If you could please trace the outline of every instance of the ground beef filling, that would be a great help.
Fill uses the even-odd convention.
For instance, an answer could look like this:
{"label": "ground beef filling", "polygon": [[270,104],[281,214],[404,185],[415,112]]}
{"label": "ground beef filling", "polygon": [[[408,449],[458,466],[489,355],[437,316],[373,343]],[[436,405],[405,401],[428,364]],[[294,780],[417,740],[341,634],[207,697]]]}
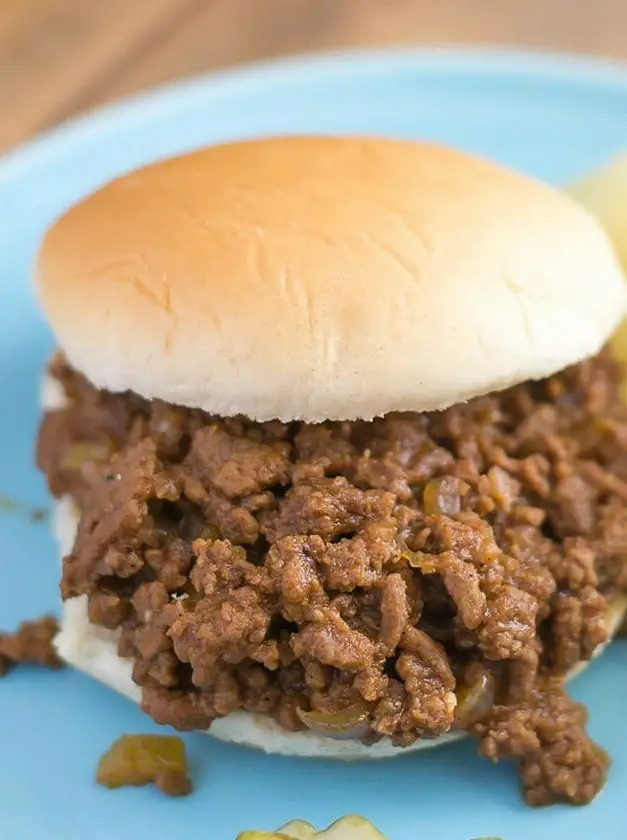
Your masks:
{"label": "ground beef filling", "polygon": [[55,669],[62,668],[63,664],[57,653],[53,642],[59,628],[56,619],[50,615],[31,621],[24,621],[13,634],[0,633],[0,677],[5,676],[14,666],[22,664],[34,664]]}
{"label": "ground beef filling", "polygon": [[438,414],[392,414],[372,422],[254,423],[242,418],[224,419],[159,402],[97,390],[58,357],[50,369],[68,394],[68,408],[46,414],[39,438],[39,462],[55,495],[71,494],[83,511],[75,547],[64,563],[62,596],[87,595],[91,622],[119,631],[119,653],[134,660],[134,680],[142,687],[144,708],[156,721],[184,729],[206,728],[215,718],[239,709],[270,715],[289,731],[309,727],[325,735],[352,734],[371,741],[386,736],[400,746],[462,728],[475,732],[487,757],[518,760],[528,802],[589,801],[602,785],[608,758],[585,736],[585,711],[563,693],[562,678],[607,639],[606,610],[627,589],[627,414],[617,394],[623,370],[605,353],[550,379],[474,400]]}

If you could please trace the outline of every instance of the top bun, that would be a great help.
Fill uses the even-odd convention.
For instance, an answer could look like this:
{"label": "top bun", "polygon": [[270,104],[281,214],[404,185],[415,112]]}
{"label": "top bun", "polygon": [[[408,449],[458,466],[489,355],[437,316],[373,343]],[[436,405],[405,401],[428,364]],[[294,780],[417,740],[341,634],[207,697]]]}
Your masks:
{"label": "top bun", "polygon": [[71,209],[48,231],[38,258],[39,291],[46,314],[69,361],[98,387],[138,393],[225,416],[242,414],[256,420],[368,419],[396,410],[431,411],[527,380],[542,378],[599,351],[626,311],[624,280],[612,250],[598,223],[571,199],[546,186],[475,157],[428,144],[364,138],[291,138],[238,143],[205,149],[153,165],[117,179]]}

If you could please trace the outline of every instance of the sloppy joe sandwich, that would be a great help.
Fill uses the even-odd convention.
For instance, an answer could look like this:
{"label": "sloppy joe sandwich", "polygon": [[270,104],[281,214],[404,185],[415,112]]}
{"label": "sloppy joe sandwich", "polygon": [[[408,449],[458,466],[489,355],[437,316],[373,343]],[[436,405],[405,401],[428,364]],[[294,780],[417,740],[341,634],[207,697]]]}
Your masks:
{"label": "sloppy joe sandwich", "polygon": [[567,697],[564,681],[606,644],[622,615],[627,581],[627,412],[618,396],[623,370],[605,346],[625,312],[625,283],[611,247],[597,222],[566,195],[490,162],[431,144],[363,138],[278,138],[206,148],[120,177],[68,211],[46,234],[36,266],[39,297],[60,348],[48,370],[37,459],[59,504],[58,526],[64,553],[61,589],[66,608],[57,648],[67,661],[136,700],[156,721],[281,753],[370,759],[439,744],[470,731],[487,757],[516,759],[529,803],[590,801],[603,783],[608,757],[585,735],[585,710]]}

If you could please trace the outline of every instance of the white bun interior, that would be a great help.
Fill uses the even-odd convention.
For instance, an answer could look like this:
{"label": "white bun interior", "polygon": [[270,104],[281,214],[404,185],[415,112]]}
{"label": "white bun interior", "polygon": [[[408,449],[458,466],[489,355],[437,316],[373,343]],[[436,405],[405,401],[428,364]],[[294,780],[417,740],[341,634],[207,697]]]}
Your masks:
{"label": "white bun interior", "polygon": [[56,411],[64,409],[67,405],[68,401],[63,386],[60,381],[49,374],[45,373],[42,379],[40,389],[40,404],[44,411]]}
{"label": "white bun interior", "polygon": [[424,143],[377,139],[316,137],[250,141],[205,149],[123,176],[69,210],[47,233],[36,264],[41,304],[69,361],[98,387],[137,393],[225,416],[242,414],[257,420],[367,419],[396,410],[431,411],[530,379],[543,378],[600,350],[625,312],[625,284],[614,253],[599,223],[572,199],[536,181],[470,155]]}

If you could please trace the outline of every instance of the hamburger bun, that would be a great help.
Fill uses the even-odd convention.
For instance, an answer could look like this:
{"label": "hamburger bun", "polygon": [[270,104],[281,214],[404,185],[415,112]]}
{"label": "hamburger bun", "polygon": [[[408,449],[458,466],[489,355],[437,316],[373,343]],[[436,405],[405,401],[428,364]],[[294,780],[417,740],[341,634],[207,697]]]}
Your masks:
{"label": "hamburger bun", "polygon": [[[310,731],[288,732],[269,717],[244,711],[238,711],[216,720],[206,733],[223,741],[260,749],[269,753],[306,757],[351,760],[390,758],[397,755],[444,745],[463,738],[466,733],[454,732],[431,739],[419,740],[409,747],[396,747],[387,737],[369,746],[356,740],[336,740]],[[64,602],[60,631],[56,639],[56,647],[62,659],[72,666],[137,703],[141,703],[141,689],[132,679],[132,661],[117,656],[117,633],[89,623],[86,596],[79,596]],[[79,518],[78,508],[68,496],[55,503],[53,522],[53,531],[62,558],[72,552]],[[46,375],[43,381],[41,396],[42,407],[46,410],[58,410],[64,407],[66,398],[57,381]],[[609,636],[613,637],[620,627],[627,611],[627,599],[619,598],[610,605],[607,616]],[[581,661],[572,671],[568,678],[574,677],[587,667],[589,661]],[[601,645],[595,650],[594,657],[603,651],[606,645]]]}
{"label": "hamburger bun", "polygon": [[[335,740],[310,731],[292,732],[285,729],[268,716],[241,711],[237,711],[215,721],[206,733],[223,741],[261,749],[269,753],[307,757],[332,758],[350,760],[388,758],[398,754],[441,745],[462,737],[462,733],[451,733],[435,739],[420,740],[408,748],[395,747],[388,738],[368,746],[357,740]],[[65,662],[137,703],[141,702],[141,688],[132,681],[133,661],[117,656],[117,633],[91,624],[88,619],[86,595],[65,601],[60,630],[55,643],[59,654]],[[71,499],[65,497],[55,505],[54,530],[62,556],[72,551],[79,515]]]}
{"label": "hamburger bun", "polygon": [[[432,411],[528,380],[542,378],[597,353],[626,313],[625,286],[615,255],[599,224],[571,199],[546,186],[475,157],[425,144],[375,139],[293,138],[247,142],[205,150],[151,166],[116,180],[69,211],[48,232],[37,260],[38,289],[43,308],[69,363],[99,388],[136,393],[224,416],[243,414],[254,420],[370,419],[397,410]],[[221,739],[284,754],[350,759],[381,758],[442,744],[463,736],[455,732],[399,749],[386,739],[369,746],[355,740],[338,741],[312,732],[288,732],[268,717],[240,711],[214,721],[209,733]],[[132,680],[132,662],[117,656],[116,633],[89,624],[85,596],[66,601],[57,647],[63,659],[138,703],[142,691]],[[58,507],[56,528],[64,554],[72,549],[78,516],[72,502],[65,498]],[[45,408],[61,407],[63,394],[48,384],[44,389]],[[614,632],[625,609],[623,602],[613,604],[607,621]]]}
{"label": "hamburger bun", "polygon": [[[238,711],[215,721],[206,733],[223,741],[261,749],[269,753],[307,757],[332,758],[349,760],[387,758],[398,754],[442,745],[460,739],[464,733],[451,733],[438,738],[422,740],[407,748],[396,747],[387,738],[368,746],[359,741],[337,740],[319,735],[311,731],[289,732],[269,717],[244,711]],[[141,700],[141,689],[132,679],[132,661],[117,656],[117,633],[89,623],[86,596],[79,596],[64,602],[59,634],[55,642],[59,654],[65,662],[138,704]],[[79,511],[71,498],[66,496],[54,503],[53,532],[62,558],[73,550],[79,518]],[[47,375],[43,381],[41,396],[42,407],[49,411],[62,409],[67,401],[57,381]]]}
{"label": "hamburger bun", "polygon": [[476,157],[428,144],[378,139],[317,137],[251,141],[205,149],[125,175],[72,208],[48,231],[37,261],[38,290],[45,313],[70,363],[100,388],[138,393],[224,416],[243,414],[255,420],[369,419],[396,410],[432,411],[527,380],[542,378],[598,352],[625,312],[625,285],[615,256],[599,224],[572,199],[542,184]]}
{"label": "hamburger bun", "polygon": [[[387,737],[369,746],[357,740],[336,740],[310,731],[292,732],[284,729],[270,717],[243,711],[237,711],[215,721],[206,733],[223,741],[260,749],[268,753],[305,757],[350,760],[379,759],[444,745],[464,737],[464,732],[451,732],[436,738],[419,740],[409,747],[396,747]],[[57,650],[64,661],[137,703],[141,702],[141,688],[132,681],[133,661],[117,656],[117,633],[94,625],[88,621],[86,595],[65,602],[60,631],[56,639]],[[78,513],[72,501],[66,497],[56,504],[54,522],[55,534],[63,556],[71,552],[78,522]],[[618,599],[610,605],[607,618],[610,635],[614,635],[622,623],[627,605],[624,599]],[[568,677],[575,677],[590,663],[580,661]],[[600,645],[595,652],[596,657],[606,645]]]}

